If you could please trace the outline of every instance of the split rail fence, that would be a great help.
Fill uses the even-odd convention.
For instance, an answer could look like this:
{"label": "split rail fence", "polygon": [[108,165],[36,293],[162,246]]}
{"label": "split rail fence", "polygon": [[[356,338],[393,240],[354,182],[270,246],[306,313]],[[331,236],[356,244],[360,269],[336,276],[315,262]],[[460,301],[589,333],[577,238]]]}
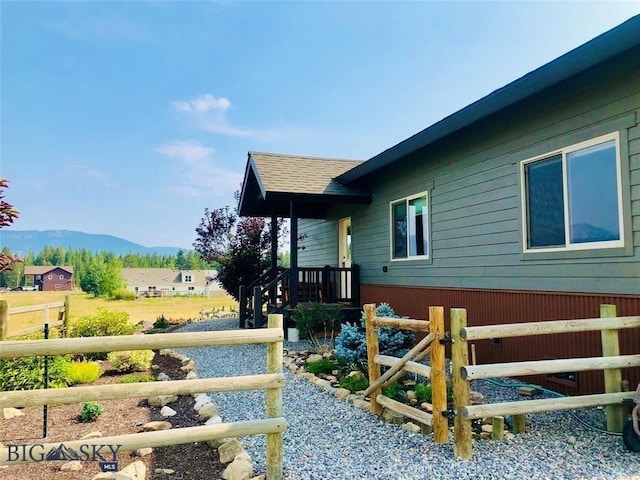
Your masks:
{"label": "split rail fence", "polygon": [[[498,418],[505,415],[513,415],[519,431],[524,431],[524,413],[545,412],[606,405],[607,430],[621,433],[626,417],[626,406],[621,402],[633,399],[634,392],[623,392],[621,368],[640,367],[640,355],[620,355],[618,331],[622,329],[640,328],[640,316],[617,317],[616,305],[600,305],[600,318],[467,327],[467,314],[465,309],[451,309],[452,354],[454,401],[456,414],[454,422],[454,455],[461,459],[470,459],[472,455],[471,420],[488,417]],[[469,365],[468,341],[485,339],[579,332],[601,331],[602,357],[579,358],[475,365]],[[469,381],[477,379],[495,378],[582,371],[603,369],[606,393],[601,394],[489,404],[471,405]]]}
{"label": "split rail fence", "polygon": [[[369,380],[370,385],[363,395],[370,396],[372,414],[382,415],[383,407],[413,419],[425,425],[433,426],[435,443],[448,443],[448,419],[442,415],[447,410],[446,383],[444,335],[444,307],[429,307],[429,321],[409,319],[380,317],[376,316],[376,304],[365,304],[364,308],[365,314]],[[414,373],[430,380],[432,388],[432,414],[404,404],[382,395],[382,387],[396,381],[407,372]],[[379,354],[378,327],[388,327],[429,333],[401,358]],[[426,357],[430,357],[430,366],[420,364]],[[381,375],[381,365],[391,367]]]}
{"label": "split rail fence", "polygon": [[[64,326],[62,333],[68,332],[69,306],[69,297],[67,296],[64,302],[55,302],[44,304],[10,308],[9,303],[5,300],[0,300],[0,341],[3,341],[10,337],[14,337],[43,331],[44,325],[48,325],[50,328]],[[43,322],[41,326],[37,326],[9,333],[9,322],[12,315],[26,314],[40,311],[43,312]],[[50,314],[53,309],[57,314],[57,318],[54,322],[50,322]]]}
{"label": "split rail fence", "polygon": [[[81,445],[120,445],[120,450],[129,451],[147,447],[158,447],[202,441],[219,438],[266,434],[266,479],[271,480],[281,480],[283,476],[283,433],[288,426],[283,414],[283,399],[284,377],[282,373],[283,342],[284,336],[282,315],[269,315],[267,329],[202,332],[80,338],[67,338],[46,340],[10,341],[0,342],[0,358],[40,356],[134,350],[230,345],[267,344],[267,373],[259,375],[181,380],[132,384],[115,384],[57,389],[30,390],[28,396],[22,391],[0,391],[0,408],[19,406],[23,407],[52,404],[63,404],[126,398],[140,398],[162,395],[179,395],[208,392],[228,392],[266,389],[266,418],[254,420],[131,434],[93,439],[76,440],[38,445],[47,452],[62,445],[78,450]],[[8,446],[0,449],[0,465],[11,464]],[[20,462],[29,462],[28,457]]]}

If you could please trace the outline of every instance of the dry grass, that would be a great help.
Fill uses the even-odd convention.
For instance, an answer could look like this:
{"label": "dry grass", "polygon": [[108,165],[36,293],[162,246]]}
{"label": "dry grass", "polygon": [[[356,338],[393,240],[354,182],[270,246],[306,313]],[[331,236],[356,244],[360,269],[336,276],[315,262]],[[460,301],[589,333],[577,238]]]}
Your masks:
{"label": "dry grass", "polygon": [[[217,298],[193,297],[176,297],[142,298],[131,301],[118,300],[112,301],[100,298],[95,298],[82,292],[0,292],[0,300],[6,300],[10,308],[23,306],[44,304],[56,302],[64,302],[66,295],[70,295],[70,306],[71,320],[82,316],[94,315],[100,307],[110,311],[124,311],[129,313],[131,322],[136,323],[142,320],[154,321],[163,314],[166,319],[180,319],[199,318],[201,310],[226,309],[237,308],[237,304],[233,298],[226,296]],[[44,312],[10,315],[8,333],[11,337],[13,333],[44,324]],[[50,313],[50,322],[57,321],[57,309],[53,309]]]}

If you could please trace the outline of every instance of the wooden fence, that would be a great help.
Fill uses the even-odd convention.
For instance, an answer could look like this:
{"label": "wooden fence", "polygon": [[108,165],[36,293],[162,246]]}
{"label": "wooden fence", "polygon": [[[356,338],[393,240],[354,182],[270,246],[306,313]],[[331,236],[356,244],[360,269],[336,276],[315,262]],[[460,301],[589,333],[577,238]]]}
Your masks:
{"label": "wooden fence", "polygon": [[[619,355],[618,329],[640,328],[640,316],[628,317],[616,317],[616,305],[601,305],[599,318],[467,327],[466,309],[451,309],[451,328],[453,343],[452,350],[454,401],[456,415],[454,423],[454,455],[461,459],[470,459],[472,455],[471,419],[513,415],[519,431],[524,431],[524,414],[528,413],[567,410],[577,408],[606,405],[607,430],[621,433],[626,417],[626,408],[622,401],[633,398],[635,392],[623,392],[621,368],[640,366],[640,355]],[[603,357],[549,360],[479,365],[469,365],[468,342],[475,340],[523,336],[579,332],[601,331]],[[489,404],[471,405],[469,381],[476,379],[508,377],[603,369],[606,393],[592,395]]]}
{"label": "wooden fence", "polygon": [[[149,397],[159,395],[178,395],[209,392],[240,391],[266,389],[266,418],[255,420],[124,435],[46,444],[42,445],[44,452],[56,448],[62,443],[67,447],[78,449],[82,445],[120,445],[122,451],[131,451],[140,448],[173,445],[226,437],[266,434],[266,475],[268,480],[281,480],[283,476],[283,455],[282,442],[287,423],[283,416],[283,399],[284,377],[282,373],[283,341],[284,337],[282,315],[269,315],[267,329],[145,335],[141,335],[0,342],[0,358],[87,353],[114,351],[229,345],[267,344],[267,373],[261,375],[183,380],[134,384],[114,384],[46,390],[30,390],[27,396],[24,391],[0,391],[0,407],[45,405],[56,403],[74,403],[125,398]],[[0,465],[10,464],[8,446],[0,449]]]}
{"label": "wooden fence", "polygon": [[[448,421],[443,415],[447,408],[445,359],[444,346],[441,342],[444,338],[444,309],[440,307],[429,307],[429,321],[409,319],[376,317],[376,304],[368,304],[364,306],[366,322],[366,332],[369,380],[370,384],[364,395],[370,395],[372,414],[381,415],[384,407],[424,424],[433,426],[435,443],[448,443]],[[430,380],[432,388],[432,414],[404,404],[382,395],[382,387],[399,379],[407,372],[415,373]],[[378,327],[387,327],[426,332],[430,333],[419,342],[402,358],[379,354]],[[419,363],[430,355],[430,367]],[[381,364],[390,367],[385,373],[381,375]]]}
{"label": "wooden fence", "polygon": [[[3,341],[10,337],[14,337],[43,331],[44,324],[48,324],[52,328],[64,325],[63,331],[65,336],[68,331],[69,313],[69,296],[65,296],[65,302],[55,302],[44,304],[10,308],[7,300],[0,300],[0,341]],[[31,313],[43,311],[43,320],[42,325],[26,329],[9,334],[9,321],[11,315]],[[50,322],[50,312],[56,309],[57,316],[54,322]]]}

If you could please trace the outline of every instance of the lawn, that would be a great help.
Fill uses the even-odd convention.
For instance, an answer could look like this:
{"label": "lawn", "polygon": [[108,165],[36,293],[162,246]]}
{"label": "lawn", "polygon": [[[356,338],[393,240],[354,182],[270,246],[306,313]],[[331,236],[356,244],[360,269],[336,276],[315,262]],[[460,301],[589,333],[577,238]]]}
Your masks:
{"label": "lawn", "polygon": [[[141,298],[131,301],[118,300],[114,301],[94,297],[79,291],[72,292],[0,292],[0,300],[7,300],[9,308],[58,302],[64,302],[67,294],[70,298],[70,304],[71,322],[75,318],[95,314],[100,307],[110,311],[124,311],[129,313],[131,322],[136,323],[142,320],[154,321],[163,314],[166,319],[180,319],[199,318],[201,310],[223,309],[227,311],[232,308],[236,308],[237,304],[233,298],[225,296],[219,298],[193,297],[175,297]],[[44,323],[44,312],[10,315],[8,333],[9,335]],[[50,322],[57,321],[57,309],[53,309],[50,313]]]}

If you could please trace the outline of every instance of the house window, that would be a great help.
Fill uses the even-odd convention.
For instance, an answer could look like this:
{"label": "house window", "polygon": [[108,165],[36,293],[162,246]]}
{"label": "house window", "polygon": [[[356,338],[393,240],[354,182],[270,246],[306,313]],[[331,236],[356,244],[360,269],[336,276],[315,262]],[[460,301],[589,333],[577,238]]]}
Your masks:
{"label": "house window", "polygon": [[53,276],[52,274],[49,274],[48,277],[49,280],[52,280]]}
{"label": "house window", "polygon": [[55,289],[60,289],[60,284],[55,284]]}
{"label": "house window", "polygon": [[195,290],[195,287],[194,286],[190,286],[189,285],[188,290],[191,291]]}
{"label": "house window", "polygon": [[42,275],[41,277],[41,275],[37,275],[35,276],[36,280],[41,280]]}
{"label": "house window", "polygon": [[59,275],[59,279],[62,280],[64,279],[64,275],[60,274],[62,275]]}
{"label": "house window", "polygon": [[192,276],[190,275],[185,275],[185,280],[183,281],[188,282],[192,282]]}
{"label": "house window", "polygon": [[620,162],[618,133],[612,133],[541,156],[521,162],[523,210],[523,226],[525,251],[579,250],[583,249],[623,247],[623,237]]}
{"label": "house window", "polygon": [[429,220],[428,195],[426,192],[390,203],[391,256],[392,260],[419,258],[429,258]]}

